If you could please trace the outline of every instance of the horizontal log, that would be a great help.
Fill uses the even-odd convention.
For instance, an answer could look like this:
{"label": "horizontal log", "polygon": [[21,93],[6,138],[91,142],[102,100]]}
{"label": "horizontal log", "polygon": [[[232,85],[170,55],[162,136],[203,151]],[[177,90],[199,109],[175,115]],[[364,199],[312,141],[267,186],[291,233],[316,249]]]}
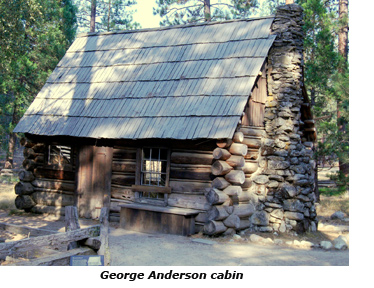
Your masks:
{"label": "horizontal log", "polygon": [[212,220],[210,221],[204,225],[204,231],[203,229],[204,234],[211,235],[217,235],[222,233],[226,231],[227,229],[227,228],[223,223],[222,221],[216,221]]}
{"label": "horizontal log", "polygon": [[48,168],[38,167],[34,169],[33,173],[36,178],[43,178],[52,179],[63,180],[74,181],[75,179],[75,172],[70,171],[58,170],[50,169]]}
{"label": "horizontal log", "polygon": [[232,214],[236,215],[240,218],[247,217],[251,216],[255,211],[255,207],[253,204],[249,203],[250,204],[245,204],[233,205],[234,209]]}
{"label": "horizontal log", "polygon": [[231,228],[235,228],[235,229],[239,228],[240,224],[240,219],[237,215],[233,214],[232,214],[227,217],[227,218],[223,220],[223,224],[227,227]]}
{"label": "horizontal log", "polygon": [[243,157],[247,160],[254,160],[258,159],[259,151],[258,149],[254,149],[248,148],[247,153],[248,154]]}
{"label": "horizontal log", "polygon": [[127,186],[135,185],[135,174],[117,174],[113,173],[111,183],[114,184],[118,185]]}
{"label": "horizontal log", "polygon": [[28,195],[33,193],[34,192],[34,188],[32,184],[29,182],[21,182],[23,181],[19,182],[15,185],[15,194],[20,195]]}
{"label": "horizontal log", "polygon": [[18,195],[15,199],[15,205],[17,209],[24,210],[28,210],[32,208],[32,207],[36,205],[35,201],[28,195]]}
{"label": "horizontal log", "polygon": [[236,196],[242,192],[242,187],[240,186],[235,185],[231,185],[229,186],[222,191],[229,196]]}
{"label": "horizontal log", "polygon": [[207,200],[205,196],[201,195],[185,194],[181,194],[173,193],[169,195],[168,200],[168,205],[173,207],[177,207],[193,209],[200,210],[207,210],[211,207]]}
{"label": "horizontal log", "polygon": [[21,147],[22,146],[29,148],[33,147],[36,143],[24,137],[23,136],[20,140]]}
{"label": "horizontal log", "polygon": [[169,183],[169,185],[171,188],[173,193],[178,192],[188,192],[205,193],[207,188],[211,188],[211,182],[209,181],[179,181],[175,179],[171,179]]}
{"label": "horizontal log", "polygon": [[36,165],[40,164],[44,164],[45,161],[44,156],[45,155],[40,155],[36,156],[33,160],[35,161]]}
{"label": "horizontal log", "polygon": [[114,148],[113,151],[113,159],[131,160],[136,160],[136,149],[132,148]]}
{"label": "horizontal log", "polygon": [[185,180],[202,180],[209,181],[214,177],[211,173],[211,166],[209,165],[186,164],[185,164],[171,164],[170,171],[170,178]]}
{"label": "horizontal log", "polygon": [[24,148],[23,153],[24,158],[31,159],[35,158],[36,156],[36,152],[31,148]]}
{"label": "horizontal log", "polygon": [[24,161],[23,159],[22,166],[23,166],[25,170],[30,171],[32,171],[37,165],[37,163],[33,160],[29,159],[25,159]]}
{"label": "horizontal log", "polygon": [[257,149],[261,147],[261,140],[256,138],[245,137],[243,141],[243,144],[247,145],[247,147],[251,148],[255,148]]}
{"label": "horizontal log", "polygon": [[211,165],[213,160],[213,157],[211,153],[207,154],[198,153],[180,152],[172,152],[170,162],[176,164],[190,164],[207,165]]}
{"label": "horizontal log", "polygon": [[247,127],[242,127],[238,130],[241,132],[246,136],[251,136],[262,137],[266,135],[266,133],[264,129],[255,129]]}
{"label": "horizontal log", "polygon": [[244,166],[246,162],[245,161],[245,160],[243,156],[233,155],[231,157],[226,160],[226,161],[230,166],[235,167],[239,167],[239,168]]}
{"label": "horizontal log", "polygon": [[246,202],[250,201],[251,197],[251,192],[246,190],[243,190],[242,192],[237,195],[237,200],[240,204],[242,202]]}
{"label": "horizontal log", "polygon": [[230,147],[231,143],[232,145],[232,140],[230,139],[220,139],[216,141],[216,145],[220,148],[226,148]]}
{"label": "horizontal log", "polygon": [[215,188],[211,188],[207,194],[206,193],[206,198],[209,204],[213,205],[225,203],[224,202],[230,197],[224,193],[224,192],[220,190]]}
{"label": "horizontal log", "polygon": [[65,207],[61,207],[51,206],[38,204],[36,205],[30,209],[30,212],[37,214],[48,214],[58,216],[65,216]]}
{"label": "horizontal log", "polygon": [[234,155],[245,156],[247,153],[248,148],[245,144],[239,143],[234,143],[230,146],[229,151],[230,153]]}
{"label": "horizontal log", "polygon": [[75,196],[73,195],[61,194],[54,193],[38,192],[34,192],[31,196],[35,203],[38,204],[49,206],[63,207],[68,206],[73,206],[75,201]]}
{"label": "horizontal log", "polygon": [[44,153],[45,151],[46,145],[43,143],[38,143],[34,145],[33,144],[32,149],[37,153]]}
{"label": "horizontal log", "polygon": [[113,160],[112,163],[112,171],[115,172],[134,172],[135,174],[136,168],[136,162],[132,161],[125,161],[117,160]]}
{"label": "horizontal log", "polygon": [[202,223],[206,223],[208,221],[207,218],[207,212],[202,212],[198,214],[195,218],[195,223],[197,222]]}
{"label": "horizontal log", "polygon": [[20,180],[24,182],[30,182],[34,180],[35,178],[32,172],[31,171],[21,170],[18,174]]}
{"label": "horizontal log", "polygon": [[227,150],[223,148],[219,148],[219,147],[213,150],[213,158],[217,160],[226,160],[230,158],[231,157],[231,153]]}
{"label": "horizontal log", "polygon": [[34,192],[38,192],[53,193],[61,194],[74,195],[74,192],[72,191],[68,191],[52,189],[41,188],[37,188],[33,186],[34,188]]}
{"label": "horizontal log", "polygon": [[241,170],[232,170],[232,171],[225,175],[225,179],[232,184],[236,185],[240,185],[244,183],[245,181],[245,175],[243,171]]}
{"label": "horizontal log", "polygon": [[241,188],[247,188],[251,187],[253,181],[249,178],[251,177],[245,177],[244,183],[240,185],[243,187]]}
{"label": "horizontal log", "polygon": [[229,213],[228,213],[223,205],[213,205],[207,212],[207,220],[221,220],[226,219],[229,215]]}
{"label": "horizontal log", "polygon": [[225,178],[221,177],[217,177],[212,181],[211,186],[211,187],[223,190],[223,189],[227,188],[230,184]]}
{"label": "horizontal log", "polygon": [[0,243],[0,256],[2,260],[10,251],[14,251],[18,249],[25,249],[33,246],[38,247],[51,246],[69,245],[67,244],[74,241],[78,241],[92,237],[96,237],[100,235],[100,225],[95,225],[89,227],[70,231],[61,233],[57,233],[49,235],[45,235],[37,237],[26,238],[21,240],[8,242],[4,243]]}
{"label": "horizontal log", "polygon": [[238,143],[242,143],[244,139],[244,134],[241,132],[235,132],[233,138],[233,142]]}
{"label": "horizontal log", "polygon": [[39,178],[41,179],[35,179],[35,180],[31,182],[34,187],[38,188],[42,188],[56,190],[69,191],[74,192],[75,190],[75,185],[74,181],[58,180],[45,179]]}
{"label": "horizontal log", "polygon": [[232,170],[233,170],[233,167],[231,166],[226,162],[221,160],[217,160],[216,163],[215,161],[211,167],[211,171],[213,175],[219,176],[224,175],[228,173]]}

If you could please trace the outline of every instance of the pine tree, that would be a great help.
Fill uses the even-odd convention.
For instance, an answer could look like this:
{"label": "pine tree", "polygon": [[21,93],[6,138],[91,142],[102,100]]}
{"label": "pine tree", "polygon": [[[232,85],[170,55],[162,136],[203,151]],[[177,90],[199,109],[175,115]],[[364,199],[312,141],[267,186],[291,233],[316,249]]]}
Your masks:
{"label": "pine tree", "polygon": [[257,0],[232,0],[223,2],[219,1],[203,0],[156,0],[157,8],[154,8],[154,15],[159,15],[163,18],[160,24],[161,26],[176,25],[208,21],[215,21],[222,20],[246,18],[251,16],[259,5]]}
{"label": "pine tree", "polygon": [[12,131],[25,111],[45,82],[47,78],[64,54],[66,50],[71,44],[75,36],[76,27],[75,8],[70,0],[22,0],[14,1],[0,0],[0,12],[2,16],[0,24],[0,66],[0,133],[2,148],[7,151],[6,168],[13,168],[13,158],[16,136]]}
{"label": "pine tree", "polygon": [[135,11],[132,7],[137,4],[137,0],[73,0],[78,8],[77,18],[78,20],[78,33],[91,32],[105,32],[119,30],[131,30],[141,28],[140,24],[133,20],[133,15]]}

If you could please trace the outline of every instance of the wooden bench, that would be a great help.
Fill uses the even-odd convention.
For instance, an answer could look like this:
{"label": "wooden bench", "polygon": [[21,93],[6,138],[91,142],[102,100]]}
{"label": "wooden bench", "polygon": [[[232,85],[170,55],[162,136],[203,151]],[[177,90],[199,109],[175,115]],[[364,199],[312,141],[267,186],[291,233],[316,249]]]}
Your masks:
{"label": "wooden bench", "polygon": [[200,212],[195,210],[182,208],[156,206],[145,204],[130,203],[132,204],[120,204],[120,227],[126,229],[142,232],[158,233],[173,234],[186,236],[195,234],[195,216]]}

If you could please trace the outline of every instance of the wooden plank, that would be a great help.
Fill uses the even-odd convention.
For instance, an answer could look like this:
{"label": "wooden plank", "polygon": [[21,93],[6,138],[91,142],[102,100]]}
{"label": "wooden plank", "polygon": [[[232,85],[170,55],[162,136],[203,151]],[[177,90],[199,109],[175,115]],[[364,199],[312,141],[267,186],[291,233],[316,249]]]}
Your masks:
{"label": "wooden plank", "polygon": [[196,210],[182,208],[170,207],[157,206],[151,205],[141,204],[137,204],[133,203],[135,204],[119,204],[118,206],[125,208],[137,209],[140,210],[149,211],[160,212],[170,214],[182,215],[187,216],[192,215],[196,215],[200,213],[200,211]]}
{"label": "wooden plank", "polygon": [[55,170],[42,167],[38,167],[34,169],[33,173],[36,178],[59,179],[57,180],[69,180],[74,181],[75,179],[75,173],[70,171],[59,170]]}
{"label": "wooden plank", "polygon": [[[91,248],[85,247],[75,249],[65,252],[58,252],[55,250],[51,250],[52,255],[44,256],[29,260],[30,261],[22,261],[9,264],[9,266],[69,266],[71,256],[82,255],[97,255]],[[40,249],[44,252],[51,249]]]}

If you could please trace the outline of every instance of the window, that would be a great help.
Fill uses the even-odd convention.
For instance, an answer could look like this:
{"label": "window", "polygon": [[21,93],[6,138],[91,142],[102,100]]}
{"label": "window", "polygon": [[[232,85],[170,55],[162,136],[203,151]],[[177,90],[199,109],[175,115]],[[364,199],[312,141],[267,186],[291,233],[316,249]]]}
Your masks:
{"label": "window", "polygon": [[[168,173],[168,150],[163,148],[143,148],[142,153],[141,167],[140,184],[146,186],[151,186],[164,187],[167,185]],[[160,199],[164,199],[164,194],[155,192],[141,192],[139,196],[143,198]]]}
{"label": "window", "polygon": [[71,147],[67,146],[55,145],[48,145],[47,156],[47,164],[50,165],[56,164],[56,165],[60,166],[68,164],[72,164],[72,151]]}

